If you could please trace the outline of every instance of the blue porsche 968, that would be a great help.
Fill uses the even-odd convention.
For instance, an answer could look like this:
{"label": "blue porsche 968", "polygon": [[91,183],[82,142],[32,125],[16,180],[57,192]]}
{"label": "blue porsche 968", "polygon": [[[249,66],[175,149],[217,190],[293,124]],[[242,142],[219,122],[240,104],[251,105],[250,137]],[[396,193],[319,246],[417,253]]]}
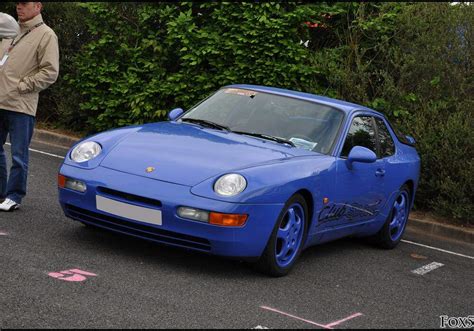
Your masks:
{"label": "blue porsche 968", "polygon": [[168,121],[124,127],[100,133],[78,142],[67,154],[58,174],[59,201],[67,217],[85,224],[173,246],[249,261],[265,273],[275,276],[287,275],[305,248],[347,236],[368,237],[383,248],[395,248],[404,232],[419,180],[420,160],[413,137],[403,135],[394,129],[383,114],[360,105],[306,93],[254,85],[232,85],[223,87],[187,111],[177,108],[170,112]]}

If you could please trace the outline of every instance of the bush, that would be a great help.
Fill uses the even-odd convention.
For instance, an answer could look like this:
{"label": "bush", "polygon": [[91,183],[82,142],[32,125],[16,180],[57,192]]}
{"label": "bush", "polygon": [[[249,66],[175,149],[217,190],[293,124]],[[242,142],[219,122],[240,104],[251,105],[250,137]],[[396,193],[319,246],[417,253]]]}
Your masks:
{"label": "bush", "polygon": [[308,32],[303,23],[319,6],[298,6],[292,3],[279,4],[221,3],[141,4],[90,3],[81,5],[89,11],[88,28],[94,39],[86,45],[76,59],[76,73],[68,76],[69,82],[80,90],[85,99],[80,108],[88,115],[88,123],[96,130],[164,119],[169,110],[175,107],[188,108],[211,92],[224,85],[238,83],[272,85],[302,90],[309,85],[314,71],[308,64],[308,51],[300,42],[299,36]]}
{"label": "bush", "polygon": [[[70,129],[90,133],[120,126],[163,120],[170,109],[177,107],[188,108],[211,92],[224,85],[238,83],[267,85],[320,94],[359,103],[383,112],[401,130],[416,137],[422,162],[421,177],[415,207],[429,209],[464,223],[473,223],[474,206],[473,159],[474,124],[472,115],[474,90],[472,54],[473,48],[474,6],[466,4],[430,3],[279,3],[183,2],[185,3],[44,3],[44,19],[57,33],[60,41],[61,73],[57,83],[42,93],[37,119]],[[0,3],[0,10],[15,15],[14,3]],[[307,47],[301,44],[308,39]]]}
{"label": "bush", "polygon": [[412,129],[418,141],[418,150],[422,157],[422,177],[419,194],[418,205],[432,210],[439,214],[473,222],[474,208],[474,152],[473,148],[474,136],[474,122],[472,114],[474,107],[474,75],[472,59],[474,48],[472,42],[474,35],[474,7],[466,4],[454,6],[444,3],[420,3],[413,6],[408,7],[400,18],[401,24],[400,34],[397,38],[398,51],[401,58],[398,84],[399,100],[406,100],[408,95],[410,102],[400,105],[411,114],[401,124],[407,130]]}
{"label": "bush", "polygon": [[472,223],[474,211],[473,152],[474,134],[472,112],[474,95],[472,54],[474,54],[473,43],[474,7],[464,4],[453,6],[448,3],[362,3],[358,4],[344,4],[348,13],[333,27],[339,42],[333,47],[316,50],[312,56],[314,65],[320,69],[335,97],[367,105],[384,113],[403,131],[417,138],[417,149],[422,159],[421,178],[415,206],[432,210],[441,215],[452,217],[460,222]]}

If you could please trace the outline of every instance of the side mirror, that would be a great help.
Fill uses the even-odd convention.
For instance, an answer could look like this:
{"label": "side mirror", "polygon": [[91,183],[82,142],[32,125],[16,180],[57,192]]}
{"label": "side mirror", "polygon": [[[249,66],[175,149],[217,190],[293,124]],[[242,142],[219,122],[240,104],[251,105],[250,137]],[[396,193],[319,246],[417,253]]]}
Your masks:
{"label": "side mirror", "polygon": [[352,163],[355,162],[367,163],[371,163],[375,162],[377,158],[375,153],[371,150],[365,147],[359,146],[354,146],[351,150],[348,156],[347,163],[348,168],[352,170]]}
{"label": "side mirror", "polygon": [[407,135],[405,136],[408,141],[411,145],[415,145],[416,143],[416,141],[414,137]]}
{"label": "side mirror", "polygon": [[172,110],[171,110],[168,115],[168,119],[171,121],[175,121],[180,115],[184,113],[184,110],[181,108],[176,108]]}

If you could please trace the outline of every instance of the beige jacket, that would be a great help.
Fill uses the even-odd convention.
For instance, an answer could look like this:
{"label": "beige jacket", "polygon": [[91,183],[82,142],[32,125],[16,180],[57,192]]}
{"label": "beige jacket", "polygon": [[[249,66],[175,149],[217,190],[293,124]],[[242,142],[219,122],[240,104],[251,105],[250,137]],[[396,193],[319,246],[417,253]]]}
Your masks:
{"label": "beige jacket", "polygon": [[[7,60],[0,68],[0,109],[24,113],[32,116],[36,116],[39,94],[39,92],[45,89],[55,82],[59,73],[59,50],[57,37],[53,30],[44,24],[33,30],[20,41],[11,51]],[[14,39],[17,40],[27,31],[43,20],[41,14],[28,21],[20,24],[20,34]],[[12,43],[12,39],[3,39],[0,46],[0,63]]]}

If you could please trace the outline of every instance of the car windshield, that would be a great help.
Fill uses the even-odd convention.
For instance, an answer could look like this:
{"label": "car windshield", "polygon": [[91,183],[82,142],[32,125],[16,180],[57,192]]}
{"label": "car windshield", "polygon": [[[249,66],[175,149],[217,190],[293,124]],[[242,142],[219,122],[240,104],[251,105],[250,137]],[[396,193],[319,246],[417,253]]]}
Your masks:
{"label": "car windshield", "polygon": [[247,134],[265,139],[269,138],[277,142],[290,144],[297,148],[301,148],[325,154],[329,153],[337,135],[338,130],[343,119],[343,112],[334,108],[316,103],[288,97],[245,89],[227,88],[218,91],[210,97],[187,112],[180,120],[204,124],[217,124],[214,128],[221,127],[239,134]]}

